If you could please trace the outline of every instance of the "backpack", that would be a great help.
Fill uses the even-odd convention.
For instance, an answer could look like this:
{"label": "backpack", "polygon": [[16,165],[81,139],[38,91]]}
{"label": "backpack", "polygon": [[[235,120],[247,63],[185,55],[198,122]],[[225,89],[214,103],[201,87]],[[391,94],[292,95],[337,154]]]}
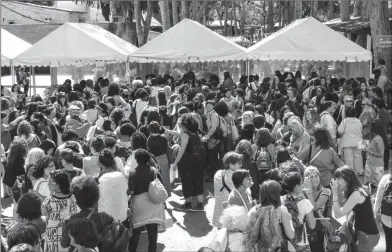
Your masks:
{"label": "backpack", "polygon": [[111,224],[106,225],[103,230],[99,246],[99,251],[102,252],[127,252],[128,250],[128,245],[130,237],[130,233],[128,229],[118,220],[114,220]]}
{"label": "backpack", "polygon": [[383,196],[381,203],[381,214],[392,217],[392,176],[391,174],[388,182],[387,182]]}
{"label": "backpack", "polygon": [[255,160],[256,164],[259,171],[262,170],[270,170],[272,167],[272,161],[270,155],[264,147],[259,148],[256,153]]}
{"label": "backpack", "polygon": [[[213,135],[215,139],[220,140],[224,139],[227,135],[229,130],[229,127],[226,121],[222,117],[217,114],[218,118],[219,119],[217,128]],[[211,120],[211,116],[210,114],[210,118]]]}
{"label": "backpack", "polygon": [[187,154],[187,160],[192,162],[196,161],[205,166],[206,162],[205,158],[207,154],[204,143],[201,141],[200,137],[197,133],[195,134],[188,133],[189,138],[188,143],[186,148]]}
{"label": "backpack", "polygon": [[300,219],[299,220],[299,215],[298,202],[306,198],[304,197],[299,197],[295,198],[288,196],[287,196],[284,204],[288,210],[292,217],[292,222],[295,232],[294,238],[289,242],[294,246],[296,252],[300,252],[306,250],[309,246],[310,245],[299,246],[297,243],[307,239],[304,234],[305,232],[304,225]]}

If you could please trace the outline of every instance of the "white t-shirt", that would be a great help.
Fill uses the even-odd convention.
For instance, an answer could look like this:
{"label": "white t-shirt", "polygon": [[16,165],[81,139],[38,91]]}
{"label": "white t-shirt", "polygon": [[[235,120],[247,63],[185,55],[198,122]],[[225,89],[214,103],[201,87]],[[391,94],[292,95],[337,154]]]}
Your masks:
{"label": "white t-shirt", "polygon": [[141,116],[141,115],[143,111],[148,105],[148,101],[142,101],[141,99],[137,99],[133,104],[133,107],[137,106],[136,107],[135,109],[136,113],[137,122],[138,126],[140,124]]}

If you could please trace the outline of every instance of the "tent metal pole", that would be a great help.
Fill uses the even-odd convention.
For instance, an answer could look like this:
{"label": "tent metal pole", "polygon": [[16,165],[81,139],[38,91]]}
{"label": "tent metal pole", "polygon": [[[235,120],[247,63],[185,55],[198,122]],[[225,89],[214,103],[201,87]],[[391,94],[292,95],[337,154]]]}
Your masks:
{"label": "tent metal pole", "polygon": [[35,71],[35,67],[32,67],[32,75],[33,89],[33,93],[35,96],[36,92],[36,80]]}

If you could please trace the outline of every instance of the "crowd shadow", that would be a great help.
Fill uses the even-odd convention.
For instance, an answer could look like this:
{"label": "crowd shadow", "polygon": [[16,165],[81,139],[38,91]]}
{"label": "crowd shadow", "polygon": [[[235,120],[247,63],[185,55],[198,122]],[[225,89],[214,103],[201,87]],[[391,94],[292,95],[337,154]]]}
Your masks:
{"label": "crowd shadow", "polygon": [[191,237],[196,237],[198,238],[206,236],[213,228],[209,221],[207,217],[206,212],[190,212],[186,214],[185,213],[183,224],[183,226],[179,225],[182,229],[188,233]]}

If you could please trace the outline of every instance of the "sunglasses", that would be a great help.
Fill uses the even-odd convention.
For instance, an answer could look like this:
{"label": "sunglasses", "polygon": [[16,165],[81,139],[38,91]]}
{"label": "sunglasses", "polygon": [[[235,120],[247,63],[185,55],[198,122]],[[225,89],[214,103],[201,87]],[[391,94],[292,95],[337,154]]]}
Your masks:
{"label": "sunglasses", "polygon": [[344,102],[353,102],[353,100],[347,100]]}

